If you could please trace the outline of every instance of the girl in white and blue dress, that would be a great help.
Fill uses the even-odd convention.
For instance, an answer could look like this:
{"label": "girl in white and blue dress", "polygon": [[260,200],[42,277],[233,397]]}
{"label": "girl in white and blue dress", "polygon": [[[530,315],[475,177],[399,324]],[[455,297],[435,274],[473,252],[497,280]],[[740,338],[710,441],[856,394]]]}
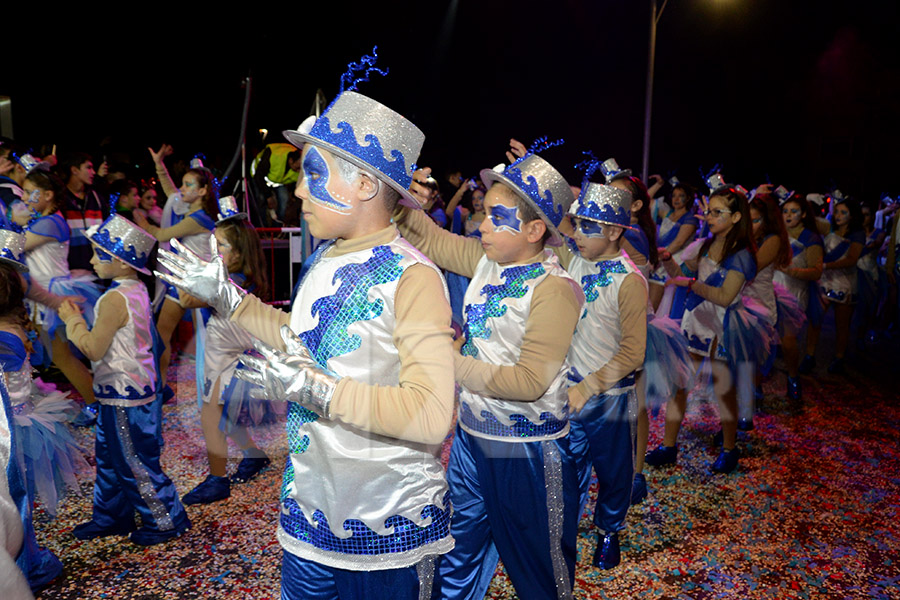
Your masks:
{"label": "girl in white and blue dress", "polygon": [[[39,589],[61,574],[62,565],[53,553],[37,544],[34,533],[32,515],[36,498],[40,498],[45,509],[52,518],[56,515],[59,501],[68,487],[77,488],[76,472],[86,472],[89,467],[67,426],[80,409],[62,392],[42,390],[33,384],[29,359],[31,344],[26,332],[29,322],[24,303],[25,283],[18,273],[27,271],[25,263],[0,253],[0,370],[5,376],[11,407],[11,418],[15,442],[15,454],[25,493],[19,508],[25,532],[25,542],[17,562],[33,589]],[[17,235],[3,230],[0,236]]]}
{"label": "girl in white and blue dress", "polygon": [[858,293],[859,301],[856,310],[858,327],[857,332],[857,339],[860,347],[864,348],[866,338],[874,339],[876,323],[882,299],[886,296],[887,283],[878,263],[878,256],[884,244],[886,237],[886,232],[877,226],[874,208],[864,203],[861,207],[863,218],[863,227],[866,234],[865,246],[857,263],[858,271]]}
{"label": "girl in white and blue dress", "polygon": [[[723,433],[723,449],[711,467],[714,472],[729,473],[737,467],[739,455],[736,445],[737,417],[737,402],[736,385],[739,368],[744,364],[763,362],[756,354],[762,342],[755,337],[759,327],[758,319],[745,306],[742,300],[742,290],[756,275],[755,245],[752,237],[748,203],[744,194],[732,187],[720,187],[712,192],[708,205],[703,206],[712,237],[694,242],[683,253],[686,267],[697,274],[697,279],[677,276],[678,269],[672,260],[667,261],[672,285],[687,287],[689,291],[682,320],[682,330],[687,339],[691,356],[697,366],[706,356],[714,361],[714,376],[717,380],[716,392]],[[686,390],[680,389],[667,405],[665,431],[663,445],[646,455],[646,463],[652,466],[674,464],[677,457],[677,438],[686,407]]]}
{"label": "girl in white and blue dress", "polygon": [[[659,251],[671,256],[674,261],[679,265],[683,262],[681,258],[682,250],[694,240],[699,224],[699,220],[692,212],[694,204],[694,194],[692,189],[684,183],[679,183],[674,186],[671,197],[672,210],[660,221],[659,226],[657,240]],[[650,297],[655,312],[659,310],[668,277],[667,271],[663,265],[659,265],[650,275]],[[680,308],[678,314],[675,318],[680,317]]]}
{"label": "girl in white and blue dress", "polygon": [[[134,214],[135,223],[152,235],[162,244],[177,239],[204,260],[209,260],[209,237],[215,227],[214,217],[218,210],[217,200],[218,196],[217,183],[212,173],[195,158],[192,162],[192,167],[183,175],[181,189],[176,188],[162,160],[171,152],[171,147],[163,145],[158,152],[149,151],[156,165],[158,179],[164,191],[169,197],[164,214],[162,227],[151,224],[139,213]],[[157,319],[157,327],[165,348],[159,362],[163,388],[165,388],[168,367],[171,359],[171,340],[176,328],[187,310],[180,301],[179,292],[174,286],[166,285],[166,294]],[[209,317],[209,312],[205,310],[196,310],[193,316],[198,362],[203,353],[203,343],[206,321]],[[198,365],[198,382],[202,371],[202,365]]]}
{"label": "girl in white and blue dress", "polygon": [[[230,320],[213,312],[207,323],[202,393],[201,420],[207,450],[209,476],[182,499],[185,504],[206,504],[230,497],[230,484],[246,483],[272,462],[265,453],[259,449],[249,434],[247,426],[264,423],[272,414],[270,402],[251,398],[251,389],[253,385],[235,376],[241,358],[253,348],[253,337],[244,329]],[[228,270],[230,279],[248,292],[258,295],[266,295],[265,260],[258,235],[251,224],[239,216],[217,221],[215,232],[218,250]],[[230,479],[226,476],[227,450],[227,436],[242,449],[244,457]],[[182,301],[189,306],[196,307],[202,303],[183,292]]]}
{"label": "girl in white and blue dress", "polygon": [[[849,199],[840,199],[833,206],[831,230],[824,240],[823,272],[819,284],[819,298],[825,311],[832,305],[834,309],[836,337],[834,358],[828,368],[828,373],[842,373],[844,359],[849,342],[851,321],[858,291],[857,264],[865,245],[865,238],[861,208],[856,201]],[[810,322],[807,338],[807,349],[803,364],[800,369],[801,373],[811,371],[815,364],[814,357],[822,322]]]}
{"label": "girl in white and blue dress", "polygon": [[[87,323],[93,323],[93,307],[101,293],[92,275],[72,275],[69,269],[68,260],[70,229],[58,207],[63,198],[63,186],[60,180],[41,165],[31,170],[23,183],[27,204],[32,213],[26,225],[25,258],[32,280],[56,296],[80,296],[85,300],[82,306]],[[43,362],[48,365],[51,359],[88,404],[95,402],[92,387],[93,380],[89,370],[74,354],[65,336],[65,327],[55,310],[48,306],[32,300],[25,300],[31,320],[39,329],[45,354]]]}
{"label": "girl in white and blue dress", "polygon": [[[813,321],[810,306],[819,304],[817,293],[817,282],[822,275],[823,253],[823,241],[817,230],[815,215],[806,198],[798,194],[792,194],[782,205],[782,216],[789,238],[792,256],[790,264],[777,270],[774,276],[774,282],[783,286],[797,301],[800,308],[807,316],[807,321]],[[788,376],[787,381],[787,396],[795,401],[800,399],[802,391],[799,375],[800,360],[798,339],[802,326],[794,329],[788,320],[783,329],[779,331],[782,351]],[[810,302],[811,291],[814,302]]]}
{"label": "girl in white and blue dress", "polygon": [[[656,411],[677,389],[687,386],[692,379],[694,367],[688,356],[688,346],[678,324],[667,316],[655,314],[652,305],[648,305],[647,315],[648,320],[645,362],[643,368],[637,372],[635,389],[638,401],[636,435],[635,472],[632,488],[631,504],[641,503],[646,497],[648,490],[643,470],[649,435],[648,398],[650,407]],[[610,185],[630,192],[632,196],[631,219],[632,228],[624,230],[622,248],[644,277],[648,279],[658,263],[658,249],[656,241],[656,226],[652,218],[649,192],[639,178],[629,176],[613,180]]]}

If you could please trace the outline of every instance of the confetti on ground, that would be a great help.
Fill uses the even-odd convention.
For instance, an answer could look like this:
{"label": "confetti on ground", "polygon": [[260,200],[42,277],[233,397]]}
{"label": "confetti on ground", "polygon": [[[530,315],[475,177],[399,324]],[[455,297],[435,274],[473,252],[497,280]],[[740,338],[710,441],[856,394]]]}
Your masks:
{"label": "confetti on ground", "polygon": [[[590,501],[580,523],[575,591],[576,598],[900,598],[897,561],[900,554],[900,448],[897,443],[900,409],[890,369],[899,351],[895,344],[884,343],[877,351],[851,362],[847,377],[832,376],[819,369],[814,376],[804,378],[804,398],[800,404],[784,400],[785,375],[778,371],[764,385],[765,395],[753,432],[740,434],[741,464],[735,475],[712,475],[707,468],[716,455],[710,439],[718,428],[716,408],[702,404],[690,405],[680,441],[678,465],[645,471],[651,492],[646,502],[632,508],[622,539],[623,564],[604,573],[590,566],[597,539],[591,529],[592,505]],[[287,449],[283,426],[276,424],[254,431],[258,443],[273,459],[273,465],[250,483],[233,486],[231,499],[210,505],[186,507],[194,526],[184,536],[159,546],[139,548],[120,536],[81,543],[70,536],[73,526],[90,518],[92,473],[83,479],[80,495],[72,494],[63,502],[57,519],[50,521],[39,506],[35,519],[40,542],[53,550],[64,562],[65,574],[39,595],[43,599],[107,598],[182,599],[215,597],[278,598],[281,549],[275,538],[279,487]],[[192,361],[182,357],[169,371],[176,388],[177,401],[164,407],[164,468],[183,495],[207,475],[205,448],[200,430]],[[492,584],[488,597],[508,600],[517,596],[501,566]],[[79,441],[92,457],[93,430],[78,430]],[[651,448],[661,440],[662,416],[651,421]],[[232,445],[228,470],[233,471],[241,455]]]}

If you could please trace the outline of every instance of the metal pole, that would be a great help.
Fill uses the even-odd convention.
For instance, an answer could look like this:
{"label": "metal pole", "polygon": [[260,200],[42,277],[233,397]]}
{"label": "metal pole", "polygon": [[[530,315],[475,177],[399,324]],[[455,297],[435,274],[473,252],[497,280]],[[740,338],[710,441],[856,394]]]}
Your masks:
{"label": "metal pole", "polygon": [[649,40],[648,62],[645,107],[644,130],[642,166],[642,180],[646,183],[648,180],[651,131],[652,99],[653,93],[656,35],[658,18],[657,7],[657,0],[651,0],[651,6]]}

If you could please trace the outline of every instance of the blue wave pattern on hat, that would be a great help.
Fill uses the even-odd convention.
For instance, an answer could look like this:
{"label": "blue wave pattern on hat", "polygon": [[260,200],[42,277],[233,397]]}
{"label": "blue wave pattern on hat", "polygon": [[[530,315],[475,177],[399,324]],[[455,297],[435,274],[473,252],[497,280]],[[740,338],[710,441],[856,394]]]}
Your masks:
{"label": "blue wave pattern on hat", "polygon": [[617,224],[624,226],[630,225],[631,215],[621,205],[617,211],[609,203],[602,207],[595,203],[591,202],[584,203],[580,197],[576,211],[576,216],[602,222]]}
{"label": "blue wave pattern on hat", "polygon": [[127,249],[121,238],[111,239],[109,231],[105,228],[98,231],[92,238],[93,241],[117,257],[138,268],[145,268],[149,254],[138,255],[134,246],[130,244]]}
{"label": "blue wave pattern on hat", "polygon": [[20,263],[24,264],[25,262],[24,253],[17,256],[8,248],[4,247],[5,248],[0,249],[0,257],[1,257]]}
{"label": "blue wave pattern on hat", "polygon": [[338,122],[338,132],[333,132],[327,114],[318,118],[310,131],[309,135],[343,150],[359,158],[389,177],[402,187],[408,189],[412,181],[412,177],[406,166],[406,160],[402,152],[396,149],[391,151],[392,160],[386,157],[380,141],[374,134],[367,134],[365,138],[366,146],[360,145],[351,125],[345,121]]}
{"label": "blue wave pattern on hat", "polygon": [[508,167],[503,174],[509,179],[522,191],[528,195],[541,211],[557,228],[561,222],[565,212],[564,207],[555,205],[552,192],[548,189],[541,192],[537,181],[533,175],[528,175],[526,182],[521,171],[516,165],[521,159]]}

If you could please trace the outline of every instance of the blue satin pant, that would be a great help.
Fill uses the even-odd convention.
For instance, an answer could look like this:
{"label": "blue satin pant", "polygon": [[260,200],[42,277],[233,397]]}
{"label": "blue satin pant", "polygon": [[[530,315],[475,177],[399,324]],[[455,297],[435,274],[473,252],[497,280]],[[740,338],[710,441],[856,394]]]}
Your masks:
{"label": "blue satin pant", "polygon": [[592,466],[596,472],[599,484],[597,502],[594,514],[594,524],[605,533],[617,532],[624,528],[626,516],[630,503],[634,469],[634,450],[636,426],[636,399],[633,391],[627,393],[611,395],[603,394],[592,397],[571,420],[569,448],[578,471],[582,510],[587,500]]}
{"label": "blue satin pant", "polygon": [[578,512],[578,493],[576,472],[568,450],[568,438],[541,442],[497,441],[474,437],[457,426],[447,472],[454,512],[451,523],[451,532],[455,540],[455,549],[438,559],[438,570],[435,580],[435,598],[480,599],[484,597],[500,557],[520,599],[570,598],[574,579]]}
{"label": "blue satin pant", "polygon": [[284,551],[283,555],[281,600],[353,600],[357,599],[374,600],[416,600],[430,597],[430,588],[434,570],[434,556],[423,559],[419,564],[403,568],[368,571],[354,571],[325,566]]}
{"label": "blue satin pant", "polygon": [[158,396],[153,402],[138,407],[100,406],[96,431],[96,474],[93,503],[93,520],[103,528],[133,524],[135,509],[140,515],[144,529],[163,531],[186,528],[188,519],[173,483],[163,471],[160,464],[162,440],[161,433],[161,402]]}

